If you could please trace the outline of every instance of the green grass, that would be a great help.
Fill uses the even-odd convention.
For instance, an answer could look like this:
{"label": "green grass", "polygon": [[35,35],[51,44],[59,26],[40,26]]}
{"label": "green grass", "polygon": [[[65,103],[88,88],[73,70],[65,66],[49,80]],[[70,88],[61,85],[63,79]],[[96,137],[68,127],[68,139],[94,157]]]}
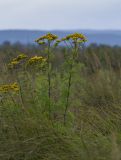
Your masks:
{"label": "green grass", "polygon": [[[81,60],[77,63],[73,69],[72,85],[71,85],[69,101],[69,106],[67,114],[66,125],[64,125],[64,113],[66,101],[68,78],[69,74],[68,69],[68,64],[64,62],[63,56],[65,53],[64,49],[57,49],[53,63],[53,67],[51,83],[51,99],[50,103],[51,110],[51,114],[49,115],[48,85],[47,74],[46,70],[42,72],[29,70],[26,71],[21,69],[12,72],[7,69],[5,64],[7,64],[12,58],[16,57],[15,46],[9,46],[9,50],[6,46],[6,49],[1,47],[0,54],[0,63],[1,71],[0,84],[6,84],[17,81],[21,87],[20,93],[1,94],[2,98],[0,102],[0,160],[121,160],[121,154],[120,152],[121,148],[121,82],[120,65],[117,65],[120,61],[121,56],[118,51],[118,59],[116,59],[113,53],[117,52],[117,48],[100,46],[96,47],[92,46],[88,47],[84,55],[80,55]],[[27,48],[29,51],[28,56],[32,55],[33,49],[39,56],[39,49],[32,48],[32,49]],[[109,51],[108,57],[111,61],[106,62],[105,52]],[[11,49],[13,54],[7,54]],[[90,56],[90,50],[94,52]]]}

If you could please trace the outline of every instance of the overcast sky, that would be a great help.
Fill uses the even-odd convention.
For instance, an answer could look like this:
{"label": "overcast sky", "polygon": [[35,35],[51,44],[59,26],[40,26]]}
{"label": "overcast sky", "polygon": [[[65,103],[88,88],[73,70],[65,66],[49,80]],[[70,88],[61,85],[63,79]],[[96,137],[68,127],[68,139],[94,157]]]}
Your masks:
{"label": "overcast sky", "polygon": [[0,29],[45,29],[49,30],[54,29],[121,29],[121,0],[0,0]]}

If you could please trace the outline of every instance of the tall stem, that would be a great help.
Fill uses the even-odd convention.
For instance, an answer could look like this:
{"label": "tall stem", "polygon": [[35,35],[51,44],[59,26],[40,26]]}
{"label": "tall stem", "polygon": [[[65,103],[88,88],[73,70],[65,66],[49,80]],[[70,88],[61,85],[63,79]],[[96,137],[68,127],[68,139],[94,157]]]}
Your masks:
{"label": "tall stem", "polygon": [[73,65],[71,63],[71,67],[69,75],[68,86],[67,93],[66,104],[64,114],[64,126],[66,124],[66,120],[67,112],[69,104],[70,91],[72,78],[72,73]]}
{"label": "tall stem", "polygon": [[50,66],[50,42],[48,42],[48,52],[47,50],[48,58],[48,91],[49,105],[49,118],[51,115],[51,103],[50,105],[51,99],[51,79]]}
{"label": "tall stem", "polygon": [[70,89],[71,89],[72,81],[72,72],[74,65],[74,63],[75,59],[74,59],[76,55],[77,51],[77,43],[75,43],[74,47],[74,51],[72,57],[72,62],[71,62],[69,75],[68,84],[67,93],[66,102],[64,114],[64,125],[66,125],[66,121],[67,113],[69,105]]}
{"label": "tall stem", "polygon": [[22,107],[22,110],[25,111],[25,110],[26,106],[25,108],[24,98],[22,92],[21,84],[19,78],[17,71],[16,74],[16,78],[19,85],[19,95]]}

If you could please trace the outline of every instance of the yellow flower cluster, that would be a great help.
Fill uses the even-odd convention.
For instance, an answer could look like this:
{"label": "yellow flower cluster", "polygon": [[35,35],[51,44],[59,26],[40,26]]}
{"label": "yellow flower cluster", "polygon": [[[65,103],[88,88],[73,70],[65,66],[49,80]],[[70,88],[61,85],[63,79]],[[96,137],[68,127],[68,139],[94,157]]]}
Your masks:
{"label": "yellow flower cluster", "polygon": [[86,37],[82,34],[78,33],[73,33],[75,34],[71,34],[67,36],[66,35],[66,40],[71,40],[69,39],[76,40],[81,40],[85,42],[86,41],[87,41]]}
{"label": "yellow flower cluster", "polygon": [[10,64],[12,65],[16,65],[20,63],[18,62],[20,61],[14,60],[13,61],[12,60]]}
{"label": "yellow flower cluster", "polygon": [[33,57],[28,60],[28,64],[33,65],[31,64],[36,64],[44,62],[46,62],[46,58],[45,58],[41,56],[35,56]]}
{"label": "yellow flower cluster", "polygon": [[57,46],[60,42],[72,40],[73,43],[79,43],[79,44],[87,41],[86,37],[82,34],[78,33],[73,33],[75,34],[70,34],[60,40],[56,40],[55,46]]}
{"label": "yellow flower cluster", "polygon": [[34,41],[40,44],[44,44],[45,43],[44,40],[53,41],[57,39],[58,37],[56,35],[49,33],[45,35],[40,37],[41,38],[39,38]]}
{"label": "yellow flower cluster", "polygon": [[18,92],[20,90],[19,86],[16,82],[12,84],[1,85],[0,88],[0,92],[6,93],[11,91]]}
{"label": "yellow flower cluster", "polygon": [[19,61],[27,58],[27,55],[23,54],[18,55],[15,59],[12,60],[16,61]]}
{"label": "yellow flower cluster", "polygon": [[26,59],[27,57],[25,54],[21,54],[19,55],[11,61],[8,65],[8,67],[12,69],[13,68],[21,62],[19,61]]}

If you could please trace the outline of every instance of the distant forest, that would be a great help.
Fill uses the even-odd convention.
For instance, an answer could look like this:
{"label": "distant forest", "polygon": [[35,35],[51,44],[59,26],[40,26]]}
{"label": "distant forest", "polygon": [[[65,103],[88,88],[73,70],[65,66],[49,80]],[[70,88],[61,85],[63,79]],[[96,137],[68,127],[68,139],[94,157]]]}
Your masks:
{"label": "distant forest", "polygon": [[[98,70],[102,68],[108,69],[112,68],[117,71],[121,69],[121,47],[116,45],[116,46],[103,45],[99,45],[95,43],[94,43],[87,46],[83,46],[82,51],[81,49],[80,54],[79,61],[85,65],[90,73],[96,72]],[[40,46],[32,44],[24,44],[24,45],[18,42],[12,44],[8,41],[7,41],[0,45],[0,52],[1,66],[4,61],[9,62],[11,58],[13,58],[17,55],[21,53],[27,54],[28,56],[39,55],[45,55],[43,54],[43,50]],[[58,46],[55,51],[55,58],[53,62],[54,64],[55,62],[55,66],[60,64],[63,63],[63,60],[66,53],[66,47],[60,46]]]}
{"label": "distant forest", "polygon": [[[60,31],[62,30],[54,30],[50,32],[53,33],[59,36],[60,38],[65,37],[65,35],[69,34],[73,32],[79,32],[85,34],[88,39],[88,42],[85,44],[89,44],[88,45],[92,43],[103,44],[110,45],[112,46],[117,45],[121,46],[121,31],[109,30],[75,30],[77,31],[71,30],[73,31],[66,30]],[[6,41],[10,41],[12,43],[21,42],[19,43],[26,44],[33,44],[35,39],[40,36],[46,33],[48,31],[26,30],[1,30],[0,33],[0,44],[1,44]]]}

